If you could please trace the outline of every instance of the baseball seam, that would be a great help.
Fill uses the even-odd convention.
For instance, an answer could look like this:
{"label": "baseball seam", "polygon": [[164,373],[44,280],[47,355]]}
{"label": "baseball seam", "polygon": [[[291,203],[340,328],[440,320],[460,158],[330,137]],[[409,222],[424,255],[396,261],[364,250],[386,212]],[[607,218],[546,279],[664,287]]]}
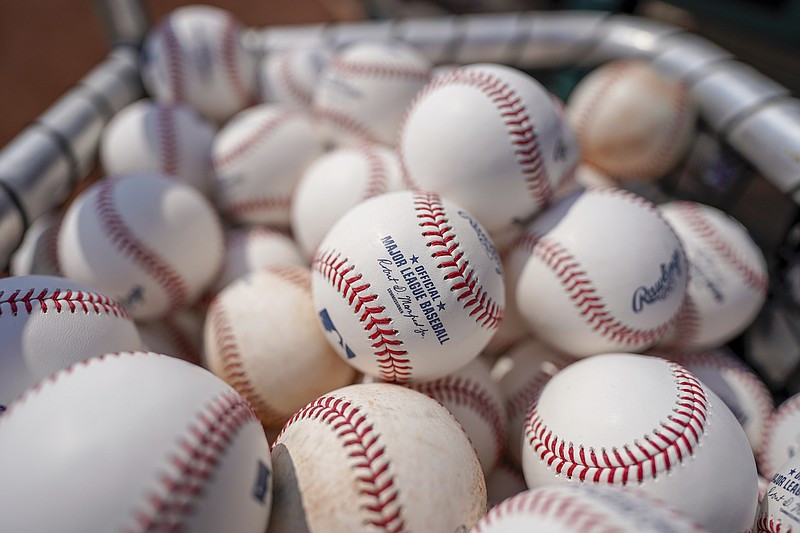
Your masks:
{"label": "baseball seam", "polygon": [[293,424],[300,420],[320,421],[332,428],[353,462],[357,484],[357,489],[364,502],[359,508],[369,515],[364,521],[364,526],[372,526],[387,532],[399,532],[405,530],[405,522],[402,513],[403,508],[399,500],[399,490],[395,483],[388,454],[381,442],[381,437],[358,407],[348,401],[338,398],[324,396],[307,405],[291,417],[275,440],[278,444],[284,432]]}
{"label": "baseball seam", "polygon": [[310,295],[311,293],[311,276],[309,271],[304,267],[296,265],[270,265],[264,269],[273,274],[286,281]]}
{"label": "baseball seam", "polygon": [[347,257],[343,258],[339,251],[317,251],[312,261],[312,269],[324,277],[351,307],[366,331],[377,360],[380,377],[385,381],[404,384],[410,380],[412,373],[412,367],[407,356],[407,351],[401,348],[403,342],[397,336],[399,332],[390,326],[392,319],[383,314],[386,308],[377,302],[378,295],[368,291],[370,284],[362,280],[363,274],[355,271],[355,265],[350,265]]}
{"label": "baseball seam", "polygon": [[276,130],[290,120],[299,117],[298,113],[294,110],[290,109],[282,109],[275,113],[269,113],[245,136],[226,150],[219,153],[215,153],[213,157],[213,162],[214,168],[218,171],[222,170],[227,166],[244,156],[259,144],[266,141],[270,136]]}
{"label": "baseball seam", "polygon": [[179,172],[179,157],[177,130],[175,122],[176,107],[170,104],[157,104],[156,110],[157,122],[157,130],[160,143],[161,167],[164,173],[171,176],[177,176]]}
{"label": "baseball seam", "polygon": [[266,426],[276,425],[285,421],[288,415],[282,414],[272,407],[262,396],[250,378],[249,373],[241,356],[237,337],[233,330],[232,326],[222,303],[218,297],[210,304],[208,312],[208,319],[211,324],[215,345],[222,367],[222,377],[253,406],[261,422]]}
{"label": "baseball seam", "polygon": [[531,379],[526,382],[523,386],[507,398],[505,404],[506,413],[510,421],[520,415],[525,415],[528,411],[532,403],[537,400],[544,386],[553,377],[541,371]]}
{"label": "baseball seam", "polygon": [[425,82],[430,79],[430,74],[429,70],[409,65],[391,65],[384,63],[366,63],[343,59],[340,57],[334,57],[329,64],[329,70],[337,73],[374,78],[397,78]]}
{"label": "baseball seam", "polygon": [[[501,458],[506,446],[506,432],[502,412],[502,406],[495,403],[480,383],[458,376],[448,376],[431,382],[419,384],[412,384],[409,388],[421,392],[443,404],[448,404],[466,407],[476,413],[490,427],[494,445],[494,455],[492,464],[496,464]],[[488,468],[493,465],[484,465]]]}
{"label": "baseball seam", "polygon": [[294,51],[285,51],[278,59],[278,71],[280,79],[284,81],[284,85],[290,95],[306,107],[312,106],[313,94],[300,84],[293,72],[291,66],[291,61],[298,53]]}
{"label": "baseball seam", "polygon": [[687,294],[682,307],[676,317],[674,325],[674,338],[665,346],[670,349],[679,349],[690,346],[696,338],[700,327],[700,317],[691,295]]}
{"label": "baseball seam", "polygon": [[[478,71],[466,71],[457,69],[433,81],[421,90],[409,106],[399,128],[400,134],[398,138],[403,139],[408,119],[417,105],[432,92],[446,86],[459,84],[476,88],[494,104],[507,130],[512,149],[529,192],[532,196],[538,208],[542,208],[548,205],[553,194],[551,181],[541,151],[535,126],[520,95],[508,84],[490,73]],[[402,143],[398,143],[397,151],[405,181],[413,189],[419,189],[409,172],[402,147]]]}
{"label": "baseball seam", "polygon": [[367,181],[362,198],[367,199],[387,192],[387,183],[386,168],[380,155],[373,144],[365,142],[356,147],[356,151],[365,157],[368,167],[368,174]]}
{"label": "baseball seam", "polygon": [[228,218],[237,218],[252,213],[285,212],[289,210],[291,206],[291,196],[284,197],[266,197],[239,201],[229,202],[220,207],[221,212]]}
{"label": "baseball seam", "polygon": [[118,181],[111,179],[106,179],[100,186],[97,196],[97,212],[104,232],[112,244],[124,255],[137,264],[157,282],[167,293],[169,305],[168,312],[183,307],[188,298],[188,288],[185,282],[178,272],[166,261],[136,237],[115,208],[113,193]]}
{"label": "baseball seam", "polygon": [[183,73],[181,57],[181,48],[179,44],[170,19],[166,19],[161,28],[164,41],[164,47],[166,52],[165,63],[165,67],[167,71],[168,83],[172,93],[172,97],[178,101],[182,101],[186,99],[184,74]]}
{"label": "baseball seam", "polygon": [[50,312],[50,304],[54,312],[59,313],[68,311],[73,314],[80,310],[87,314],[93,311],[97,315],[104,314],[128,320],[133,320],[127,312],[119,303],[103,295],[77,290],[67,290],[42,288],[37,294],[37,289],[32,288],[23,293],[22,288],[8,294],[4,291],[0,291],[0,317],[4,314],[4,306],[9,306],[12,316],[16,316],[21,312],[31,314],[36,303],[43,314]]}
{"label": "baseball seam", "polygon": [[789,398],[782,404],[770,415],[765,424],[761,445],[756,455],[758,465],[762,475],[770,479],[780,466],[772,464],[770,451],[770,447],[776,428],[781,421],[789,417],[797,415],[800,411],[800,394]]}
{"label": "baseball seam", "polygon": [[767,278],[751,266],[747,264],[725,239],[720,235],[704,215],[700,207],[696,203],[679,201],[676,205],[676,211],[697,235],[739,273],[747,284],[760,294],[765,294],[768,286]]}
{"label": "baseball seam", "polygon": [[755,533],[792,533],[792,529],[788,527],[784,530],[781,523],[777,522],[772,518],[767,516],[760,516],[756,525]]}
{"label": "baseball seam", "polygon": [[468,268],[469,262],[456,239],[456,235],[449,223],[445,209],[438,195],[432,193],[414,192],[414,207],[422,235],[427,241],[426,246],[432,249],[431,257],[438,262],[437,268],[443,271],[443,279],[451,284],[450,291],[458,294],[456,298],[482,328],[497,329],[503,317],[503,307],[495,302],[487,293],[472,268]]}
{"label": "baseball seam", "polygon": [[708,400],[702,384],[690,373],[678,364],[666,362],[676,382],[678,398],[670,414],[651,431],[632,442],[608,449],[602,447],[598,450],[573,443],[554,434],[538,413],[538,401],[532,405],[525,424],[525,437],[528,444],[549,469],[553,467],[557,474],[564,474],[567,478],[596,483],[603,482],[616,485],[626,485],[632,481],[641,483],[648,479],[655,479],[663,472],[668,472],[694,453],[707,424]]}
{"label": "baseball seam", "polygon": [[198,366],[203,366],[201,360],[199,347],[173,317],[167,317],[159,322],[163,327],[177,351],[177,356]]}
{"label": "baseball seam", "polygon": [[207,485],[211,482],[223,456],[242,427],[249,423],[257,423],[256,415],[244,399],[229,390],[218,395],[213,401],[197,414],[168,456],[168,466],[157,479],[157,488],[150,490],[145,498],[145,508],[134,511],[135,526],[127,531],[169,531],[183,529],[185,519],[193,513],[193,505],[204,493]]}
{"label": "baseball seam", "polygon": [[241,104],[245,106],[253,101],[253,94],[244,84],[240,76],[239,67],[236,56],[236,49],[238,33],[240,28],[239,25],[234,18],[228,15],[222,37],[222,61],[226,74],[226,78]]}
{"label": "baseball seam", "polygon": [[314,108],[313,113],[315,117],[322,121],[341,128],[350,134],[358,138],[372,142],[380,142],[376,133],[372,131],[371,127],[344,112],[331,108],[318,105]]}

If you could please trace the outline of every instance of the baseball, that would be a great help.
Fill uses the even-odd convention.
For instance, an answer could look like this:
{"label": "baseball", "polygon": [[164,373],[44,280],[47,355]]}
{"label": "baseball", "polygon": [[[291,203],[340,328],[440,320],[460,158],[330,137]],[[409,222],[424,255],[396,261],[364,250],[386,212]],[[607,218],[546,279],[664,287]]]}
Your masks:
{"label": "baseball", "polygon": [[398,152],[406,179],[413,187],[441,194],[472,212],[491,234],[499,234],[523,223],[549,203],[555,189],[574,169],[576,146],[566,142],[570,137],[565,134],[566,123],[561,119],[549,92],[530,76],[518,70],[501,65],[477,64],[457,69],[434,80],[422,90],[409,107],[398,137]]}
{"label": "baseball", "polygon": [[600,187],[579,191],[556,204],[534,221],[513,253],[528,256],[518,280],[516,292],[517,307],[536,337],[558,349],[575,356],[588,356],[612,350],[633,351],[650,347],[667,332],[683,303],[688,277],[687,263],[680,241],[652,203],[634,194],[619,189]]}
{"label": "baseball", "polygon": [[772,396],[766,386],[752,370],[727,349],[721,349],[700,353],[690,353],[666,354],[665,357],[680,364],[699,379],[724,402],[742,426],[754,452],[758,451],[762,441],[765,425],[774,408]]}
{"label": "baseball", "polygon": [[670,508],[662,502],[637,491],[587,485],[543,487],[523,492],[508,499],[493,508],[476,525],[470,533],[501,533],[529,531],[540,533],[585,533],[590,531],[624,533],[702,533],[706,530],[681,513]]}
{"label": "baseball", "polygon": [[[518,274],[513,271],[514,266],[510,262],[514,256],[507,252],[500,254],[503,267],[505,290],[505,302],[503,319],[495,334],[484,349],[482,355],[491,360],[495,360],[514,346],[528,336],[528,326],[518,311],[515,292]],[[517,243],[516,238],[512,246]]]}
{"label": "baseball", "polygon": [[264,532],[269,517],[273,482],[268,443],[250,405],[222,381],[203,369],[180,360],[148,352],[124,352],[92,358],[56,374],[29,390],[0,417],[0,477],[15,482],[0,486],[0,511],[4,531],[123,531]]}
{"label": "baseball", "polygon": [[175,177],[183,182],[191,185],[205,195],[209,194],[212,181],[211,150],[216,130],[209,122],[188,106],[178,103],[160,103],[150,100],[140,100],[119,111],[108,123],[102,133],[99,150],[100,162],[107,175],[119,175],[133,173],[159,173]]}
{"label": "baseball", "polygon": [[171,356],[202,366],[201,358],[203,329],[203,315],[198,311],[191,309],[185,309],[164,317],[159,320],[136,324],[146,349],[153,352]]}
{"label": "baseball", "polygon": [[651,180],[661,177],[674,167],[686,151],[692,138],[696,117],[688,87],[679,82],[666,79],[647,63],[640,60],[619,60],[599,67],[580,82],[568,99],[567,118],[577,135],[584,161],[619,179],[634,180]]}
{"label": "baseball", "polygon": [[757,475],[752,452],[742,427],[721,400],[694,376],[678,364],[655,357],[626,354],[605,354],[581,360],[560,371],[551,378],[528,413],[524,432],[523,470],[529,487],[579,483],[634,487],[662,500],[691,517],[712,532],[726,533],[747,531],[753,522],[757,503]]}
{"label": "baseball", "polygon": [[766,422],[760,447],[756,456],[761,474],[769,479],[774,475],[780,465],[790,459],[800,455],[800,394],[796,394],[783,402],[778,407],[770,416]]}
{"label": "baseball", "polygon": [[63,216],[62,212],[52,211],[37,218],[25,232],[23,240],[10,259],[9,272],[12,276],[35,275],[62,276],[58,259],[57,248],[58,234]]}
{"label": "baseball", "polygon": [[527,490],[527,487],[520,467],[504,457],[498,463],[492,471],[486,478],[487,496],[487,504],[490,509],[511,497]]}
{"label": "baseball", "polygon": [[290,265],[268,267],[252,273],[227,286],[212,302],[207,313],[204,332],[204,351],[206,367],[229,383],[253,405],[263,424],[268,427],[280,426],[296,411],[315,398],[330,391],[354,383],[355,371],[337,356],[318,327],[316,314],[311,298],[311,275],[306,267]]}
{"label": "baseball", "polygon": [[143,83],[149,94],[159,102],[185,102],[215,122],[221,123],[254,101],[255,93],[255,60],[243,47],[241,41],[242,25],[227,12],[214,7],[193,5],[175,9],[152,30],[145,39],[142,50],[141,75]]}
{"label": "baseball", "polygon": [[452,415],[434,400],[416,391],[385,383],[348,386],[316,399],[293,415],[273,444],[272,457],[275,472],[274,505],[269,529],[270,533],[346,531],[455,531],[460,527],[470,528],[485,513],[486,493],[483,473],[467,436]]}
{"label": "baseball", "polygon": [[485,476],[493,471],[506,448],[506,415],[501,394],[497,384],[492,381],[488,364],[480,358],[476,358],[463,368],[444,377],[433,381],[412,384],[408,386],[436,400],[450,411],[465,431],[476,452]]}
{"label": "baseball", "polygon": [[275,51],[266,55],[259,64],[257,74],[258,89],[261,101],[265,103],[277,103],[297,106],[307,110],[311,109],[314,92],[319,82],[322,72],[326,67],[332,55],[330,51],[324,48],[302,47]]}
{"label": "baseball", "polygon": [[740,334],[755,318],[766,299],[768,284],[767,264],[763,254],[742,225],[720,210],[706,205],[688,201],[674,201],[659,206],[659,210],[681,240],[688,261],[690,276],[685,304],[674,326],[658,344],[668,349],[699,350],[720,346]]}
{"label": "baseball", "polygon": [[795,501],[800,495],[800,457],[792,457],[782,464],[771,477],[764,496],[760,504],[757,518],[752,533],[789,533],[800,530],[800,509]]}
{"label": "baseball", "polygon": [[253,226],[230,229],[224,233],[224,245],[225,249],[222,270],[215,284],[213,292],[219,292],[235,280],[251,272],[273,265],[301,265],[305,264],[298,247],[288,234],[278,230],[263,226]]}
{"label": "baseball", "polygon": [[504,299],[502,268],[494,246],[479,223],[466,211],[433,193],[402,191],[379,196],[363,202],[346,213],[330,230],[320,245],[312,261],[314,302],[322,326],[339,355],[363,373],[391,382],[423,381],[437,379],[457,370],[476,357],[490,339],[502,318]]}
{"label": "baseball", "polygon": [[309,116],[295,109],[275,104],[263,104],[248,109],[236,115],[220,130],[213,144],[213,165],[216,173],[215,202],[219,210],[229,221],[239,224],[262,224],[288,227],[290,222],[290,205],[293,192],[305,168],[324,151]]}
{"label": "baseball", "polygon": [[2,344],[0,351],[0,411],[26,389],[50,375],[79,361],[113,351],[142,349],[142,342],[132,318],[118,303],[86,286],[64,278],[33,275],[0,279],[0,337]]}
{"label": "baseball", "polygon": [[399,163],[393,151],[378,144],[364,142],[356,145],[339,148],[324,154],[310,165],[303,174],[292,198],[291,213],[291,224],[295,238],[306,257],[311,258],[328,230],[343,214],[363,200],[386,193],[403,189]]}
{"label": "baseball", "polygon": [[94,287],[118,301],[138,320],[154,319],[191,305],[211,283],[221,265],[223,254],[223,238],[221,225],[211,205],[196,189],[159,174],[131,174],[102,180],[83,192],[69,208],[64,218],[59,236],[58,255],[65,276]]}
{"label": "baseball", "polygon": [[362,42],[353,44],[334,54],[320,78],[313,99],[314,115],[319,118],[329,140],[337,144],[345,144],[361,140],[381,143],[391,146],[395,144],[398,128],[408,105],[417,93],[430,79],[431,63],[409,45],[398,42]]}

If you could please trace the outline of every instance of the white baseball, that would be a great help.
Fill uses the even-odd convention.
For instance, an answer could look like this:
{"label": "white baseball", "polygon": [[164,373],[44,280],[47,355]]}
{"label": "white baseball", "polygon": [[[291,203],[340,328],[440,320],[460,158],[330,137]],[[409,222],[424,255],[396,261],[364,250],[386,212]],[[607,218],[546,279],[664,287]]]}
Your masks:
{"label": "white baseball", "polygon": [[269,529],[270,533],[348,531],[456,531],[458,527],[471,527],[485,511],[486,493],[483,473],[467,436],[452,415],[434,400],[413,390],[385,383],[351,385],[321,397],[301,409],[290,419],[273,445],[272,458],[275,471],[274,505]]}
{"label": "white baseball", "polygon": [[37,218],[25,232],[22,242],[10,259],[9,272],[12,276],[35,275],[62,276],[58,260],[57,247],[58,234],[63,216],[63,212],[51,211]]}
{"label": "white baseball", "polygon": [[523,492],[512,497],[496,506],[472,529],[470,533],[505,533],[529,531],[539,533],[576,533],[599,532],[630,533],[702,533],[706,530],[681,513],[642,492],[637,491],[587,485],[543,487]]}
{"label": "white baseball", "polygon": [[763,254],[742,225],[722,211],[706,205],[688,201],[674,201],[659,206],[662,215],[673,228],[683,244],[689,266],[690,276],[685,304],[672,330],[666,334],[659,344],[669,349],[700,350],[720,346],[740,334],[756,317],[766,298],[768,283],[767,265]]}
{"label": "white baseball", "polygon": [[613,350],[633,351],[649,347],[661,338],[672,324],[684,300],[688,276],[686,259],[679,240],[652,203],[634,194],[615,188],[591,188],[576,193],[555,204],[529,227],[515,254],[530,254],[521,272],[517,285],[516,296],[518,309],[536,337],[571,355],[586,356]]}
{"label": "white baseball", "polygon": [[295,238],[307,258],[312,257],[326,233],[343,214],[363,200],[389,192],[403,189],[399,163],[394,152],[378,144],[364,142],[356,145],[339,148],[324,154],[310,165],[303,174],[292,198],[291,215],[291,224]]}
{"label": "white baseball", "polygon": [[451,412],[467,434],[476,452],[484,473],[487,477],[494,469],[506,448],[506,415],[502,397],[498,385],[491,380],[489,365],[478,357],[461,369],[437,380],[408,385],[413,389],[423,393],[438,401]]}
{"label": "white baseball", "polygon": [[795,456],[789,459],[778,468],[771,476],[763,498],[760,503],[758,515],[753,528],[753,533],[790,533],[800,531],[800,508],[798,508],[797,500],[800,495],[800,457]]}
{"label": "white baseball", "polygon": [[523,470],[529,487],[576,483],[634,487],[662,500],[691,517],[712,532],[727,533],[748,531],[754,520],[758,491],[755,461],[744,431],[724,403],[695,377],[678,364],[655,357],[626,354],[604,354],[578,361],[553,376],[544,388],[529,412],[525,427]]}
{"label": "white baseball", "polygon": [[69,208],[64,218],[59,237],[59,259],[65,276],[90,285],[111,296],[120,303],[138,320],[154,319],[190,305],[211,284],[221,265],[223,256],[223,239],[220,221],[209,202],[194,188],[159,174],[131,174],[125,176],[106,178],[83,192]]}
{"label": "white baseball", "polygon": [[756,456],[761,474],[769,479],[774,475],[780,465],[790,459],[800,455],[800,394],[796,394],[783,402],[778,407],[768,418],[765,426],[761,445]]}
{"label": "white baseball", "polygon": [[269,518],[273,480],[268,444],[251,406],[230,387],[205,370],[184,361],[148,352],[124,352],[91,358],[57,374],[30,390],[0,418],[0,477],[14,481],[0,486],[0,523],[4,531],[60,531],[68,533],[95,531],[124,531],[263,532]]}
{"label": "white baseball", "polygon": [[520,467],[504,457],[498,463],[490,474],[486,476],[487,498],[487,504],[490,509],[511,497],[527,490],[527,487]]}
{"label": "white baseball", "polygon": [[394,42],[360,42],[351,45],[338,52],[331,58],[318,83],[313,100],[314,115],[320,119],[328,139],[338,144],[345,144],[360,140],[378,142],[391,146],[395,143],[399,126],[408,105],[417,93],[430,79],[431,63],[406,43]]}
{"label": "white baseball", "polygon": [[523,433],[528,411],[551,377],[574,361],[569,356],[554,350],[534,339],[528,339],[523,341],[503,356],[503,364],[507,369],[498,382],[508,419],[506,430],[509,456],[518,465],[522,464]]}
{"label": "white baseball", "polygon": [[141,76],[145,87],[151,96],[161,102],[179,101],[187,103],[207,117],[221,124],[235,113],[254,101],[256,60],[246,51],[241,42],[242,25],[226,11],[210,6],[186,6],[174,10],[149,33],[145,40],[142,51]]}
{"label": "white baseball", "polygon": [[0,279],[0,412],[24,390],[50,375],[79,361],[113,351],[142,349],[142,342],[132,318],[118,303],[82,284],[59,277],[33,275]]}
{"label": "white baseball", "polygon": [[247,275],[225,288],[213,301],[207,313],[204,332],[204,359],[207,367],[230,384],[253,405],[263,424],[269,427],[280,426],[296,411],[315,398],[330,391],[353,383],[356,372],[336,355],[320,330],[311,297],[311,275],[306,267],[293,265],[270,266]]}
{"label": "white baseball", "polygon": [[600,67],[591,73],[579,83],[568,100],[567,117],[578,137],[584,161],[619,179],[638,180],[651,180],[661,177],[674,167],[686,151],[692,138],[696,117],[688,87],[679,82],[666,79],[646,62],[639,60],[619,60]]}
{"label": "white baseball", "polygon": [[668,354],[665,357],[678,363],[688,370],[699,379],[724,402],[742,426],[754,452],[759,450],[763,437],[765,425],[774,408],[772,396],[766,386],[752,370],[726,348],[707,352]]}
{"label": "white baseball", "polygon": [[134,102],[114,115],[103,131],[100,142],[99,153],[101,164],[107,175],[156,172],[175,177],[193,186],[207,196],[211,191],[211,148],[217,129],[191,108],[179,103],[160,103],[147,99]]}
{"label": "white baseball", "polygon": [[202,366],[201,356],[202,350],[203,324],[203,314],[193,309],[185,309],[153,321],[137,324],[140,335],[146,349],[153,352],[171,356]]}
{"label": "white baseball", "polygon": [[502,267],[490,239],[472,216],[458,206],[431,193],[403,191],[379,196],[363,202],[346,213],[333,227],[320,245],[312,263],[314,301],[324,329],[339,354],[360,371],[387,381],[402,383],[440,378],[464,366],[484,348],[502,319],[504,299]]}
{"label": "white baseball", "polygon": [[276,104],[263,104],[248,109],[236,115],[218,133],[213,146],[213,165],[216,173],[215,202],[221,213],[233,223],[248,224],[264,224],[288,227],[290,220],[290,207],[292,195],[299,179],[308,165],[323,152],[323,146],[315,131],[310,117],[296,109]]}
{"label": "white baseball", "polygon": [[561,119],[549,92],[529,75],[507,66],[487,64],[476,64],[455,70],[434,80],[422,90],[409,107],[398,137],[398,153],[407,179],[414,187],[439,193],[466,208],[494,235],[524,222],[546,206],[560,182],[574,170],[576,146],[566,142],[571,138],[565,134],[566,123]]}
{"label": "white baseball", "polygon": [[330,51],[324,48],[310,47],[302,47],[275,51],[267,54],[259,63],[257,77],[260,98],[262,102],[272,102],[298,106],[307,110],[311,109],[314,92],[319,82],[322,72],[326,67],[332,55]]}
{"label": "white baseball", "polygon": [[215,284],[214,292],[218,292],[237,279],[249,273],[269,266],[282,264],[289,265],[304,265],[305,263],[295,242],[284,232],[264,226],[252,226],[226,230],[224,235],[225,255],[222,270]]}

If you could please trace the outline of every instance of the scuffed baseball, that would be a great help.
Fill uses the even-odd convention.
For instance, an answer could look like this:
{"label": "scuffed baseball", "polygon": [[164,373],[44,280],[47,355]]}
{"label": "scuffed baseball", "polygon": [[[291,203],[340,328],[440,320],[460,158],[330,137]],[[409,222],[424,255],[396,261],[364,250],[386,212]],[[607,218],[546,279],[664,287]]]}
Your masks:
{"label": "scuffed baseball", "polygon": [[223,240],[221,223],[209,202],[195,188],[159,174],[131,174],[102,180],[81,193],[65,214],[59,236],[58,250],[60,263],[65,276],[96,288],[120,302],[136,320],[150,320],[191,305],[212,282],[221,265],[223,256]]}
{"label": "scuffed baseball", "polygon": [[323,152],[323,147],[309,116],[293,108],[275,104],[263,104],[248,109],[236,115],[220,130],[213,144],[213,165],[216,175],[214,195],[216,205],[225,218],[236,224],[289,226],[291,198],[297,184],[306,167]]}
{"label": "scuffed baseball", "polygon": [[153,352],[171,356],[202,366],[201,356],[202,350],[203,324],[203,314],[193,309],[186,309],[153,321],[137,324],[140,335],[146,349]]}
{"label": "scuffed baseball", "polygon": [[528,531],[546,533],[584,533],[590,531],[624,533],[702,533],[706,530],[681,513],[662,502],[639,491],[587,485],[543,487],[523,492],[497,505],[472,529],[470,533],[504,533]]}
{"label": "scuffed baseball", "polygon": [[752,323],[765,301],[769,282],[766,261],[763,254],[742,225],[720,210],[703,204],[687,201],[674,201],[659,206],[662,215],[672,227],[682,242],[689,266],[690,276],[685,304],[673,328],[658,344],[668,349],[687,350],[701,350],[720,346],[737,336]]}
{"label": "scuffed baseball", "polygon": [[351,208],[362,201],[378,195],[403,189],[399,163],[393,151],[378,144],[365,142],[356,145],[339,148],[324,154],[311,164],[302,175],[292,198],[291,213],[291,224],[296,240],[307,258],[311,258],[325,235],[334,223]]}
{"label": "scuffed baseball", "polygon": [[255,100],[255,58],[246,51],[241,42],[242,25],[229,13],[216,7],[193,5],[175,9],[147,34],[142,50],[141,75],[144,86],[150,95],[159,102],[185,102],[212,120],[220,124]]}
{"label": "scuffed baseball", "polygon": [[457,69],[434,80],[422,90],[409,107],[398,136],[398,152],[406,179],[415,188],[436,192],[470,210],[494,237],[525,222],[548,204],[556,188],[574,169],[577,146],[568,142],[572,138],[564,132],[569,127],[560,117],[549,92],[534,79],[521,71],[503,65],[477,64]]}
{"label": "scuffed baseball", "polygon": [[385,530],[390,531],[455,531],[460,527],[471,528],[485,512],[486,491],[483,473],[467,436],[452,415],[436,401],[416,391],[386,383],[351,385],[320,397],[298,411],[285,426],[272,447],[272,458],[275,471],[274,505],[269,528],[270,533]]}
{"label": "scuffed baseball", "polygon": [[498,385],[491,379],[489,365],[478,357],[461,369],[437,380],[408,385],[413,389],[423,393],[436,400],[451,412],[467,434],[476,452],[484,473],[487,477],[494,469],[506,449],[506,415],[502,397]]}
{"label": "scuffed baseball", "polygon": [[85,285],[64,278],[34,275],[0,279],[0,383],[0,411],[26,389],[52,374],[82,360],[115,351],[138,350],[142,348],[142,341],[131,317],[119,303]]}
{"label": "scuffed baseball", "polygon": [[516,296],[518,309],[536,337],[558,349],[575,356],[588,356],[612,350],[633,351],[650,347],[668,331],[683,304],[688,277],[688,267],[680,241],[653,204],[637,195],[620,189],[600,187],[577,192],[556,204],[536,219],[518,242],[515,262],[525,260],[517,285]]}
{"label": "scuffed baseball", "polygon": [[692,374],[676,363],[655,357],[626,354],[604,354],[578,361],[553,376],[542,391],[526,418],[523,470],[529,487],[583,483],[637,488],[682,511],[711,532],[726,533],[747,531],[752,525],[756,511],[758,487],[755,461],[744,431],[725,404]]}
{"label": "scuffed baseball", "polygon": [[9,272],[12,276],[36,275],[55,276],[62,276],[61,269],[58,261],[57,244],[63,213],[56,211],[51,211],[37,218],[25,232],[23,240],[10,259]]}
{"label": "scuffed baseball", "polygon": [[584,161],[619,179],[643,181],[656,179],[664,175],[676,165],[689,146],[695,128],[696,114],[688,87],[680,82],[665,78],[643,60],[618,60],[599,67],[580,82],[568,99],[567,118],[577,135]]}
{"label": "scuffed baseball", "polygon": [[398,128],[408,105],[417,93],[430,79],[431,63],[412,47],[400,42],[359,42],[350,45],[334,54],[320,78],[313,99],[314,114],[319,119],[327,138],[336,144],[345,144],[365,140],[394,146]]}
{"label": "scuffed baseball", "polygon": [[362,372],[392,382],[402,383],[438,379],[464,366],[484,348],[502,319],[504,296],[502,267],[495,249],[482,227],[467,211],[435,194],[403,191],[379,196],[361,203],[346,213],[331,229],[322,242],[312,262],[314,300],[320,321],[329,341],[343,359]]}
{"label": "scuffed baseball", "polygon": [[[269,447],[258,420],[247,402],[225,383],[203,369],[172,357],[146,352],[124,352],[92,358],[60,372],[26,392],[0,419],[0,477],[15,481],[0,488],[0,522],[6,531],[158,531],[179,530],[203,532],[263,533],[269,519],[273,483]],[[45,513],[40,502],[48,501]]]}
{"label": "scuffed baseball", "polygon": [[757,518],[753,529],[753,533],[789,533],[800,530],[800,507],[797,502],[800,495],[800,457],[794,456],[781,465],[770,477],[770,481],[760,504]]}
{"label": "scuffed baseball", "polygon": [[310,291],[310,273],[306,267],[293,265],[267,267],[249,274],[226,287],[212,302],[207,313],[204,331],[204,360],[207,367],[230,384],[252,404],[263,424],[268,427],[280,426],[296,411],[318,396],[354,382],[356,372],[336,355],[319,329]]}
{"label": "scuffed baseball", "polygon": [[317,47],[299,47],[273,51],[267,54],[259,63],[257,74],[258,89],[261,102],[268,103],[277,103],[297,106],[307,110],[311,109],[314,92],[319,82],[322,73],[330,60],[332,53],[328,49]]}
{"label": "scuffed baseball", "polygon": [[189,106],[178,103],[161,103],[145,99],[129,105],[114,115],[104,129],[100,140],[99,155],[101,164],[107,175],[155,172],[171,176],[193,186],[206,196],[211,192],[211,148],[217,129]]}
{"label": "scuffed baseball", "polygon": [[796,394],[783,402],[778,407],[768,418],[765,426],[761,445],[756,455],[759,470],[764,477],[771,479],[779,466],[788,460],[800,455],[800,394]]}

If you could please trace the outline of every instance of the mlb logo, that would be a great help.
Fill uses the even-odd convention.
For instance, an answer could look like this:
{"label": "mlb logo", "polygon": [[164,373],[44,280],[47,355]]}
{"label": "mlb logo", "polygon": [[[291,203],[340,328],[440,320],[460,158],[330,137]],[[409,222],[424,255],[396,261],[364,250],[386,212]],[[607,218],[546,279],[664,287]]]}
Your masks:
{"label": "mlb logo", "polygon": [[257,472],[256,481],[253,492],[254,498],[263,504],[266,502],[266,496],[269,489],[269,479],[271,472],[268,466],[259,459],[257,467]]}

